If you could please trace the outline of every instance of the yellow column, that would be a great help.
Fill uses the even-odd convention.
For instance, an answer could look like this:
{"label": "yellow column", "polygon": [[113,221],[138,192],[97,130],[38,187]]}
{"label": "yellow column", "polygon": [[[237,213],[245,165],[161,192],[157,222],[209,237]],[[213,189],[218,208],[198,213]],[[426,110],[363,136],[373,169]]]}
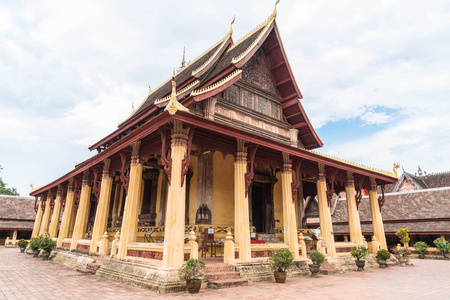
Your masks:
{"label": "yellow column", "polygon": [[50,224],[49,231],[50,237],[53,238],[57,237],[57,234],[60,216],[61,210],[61,188],[59,187],[57,191],[57,195],[56,197]]}
{"label": "yellow column", "polygon": [[108,214],[112,188],[113,179],[109,173],[110,161],[109,159],[106,159],[102,162],[104,163],[100,194],[99,197],[95,220],[92,233],[92,237],[90,249],[90,253],[95,253],[97,249],[97,242],[101,239],[102,235],[107,229]]}
{"label": "yellow column", "polygon": [[235,207],[235,240],[239,247],[239,258],[241,262],[250,262],[251,260],[250,228],[249,221],[249,215],[248,196],[245,195],[245,175],[247,171],[247,149],[245,146],[245,141],[237,139],[237,156],[234,165],[234,185]]}
{"label": "yellow column", "polygon": [[377,187],[376,181],[374,178],[370,178],[370,185],[371,183],[369,194],[369,198],[371,210],[372,222],[374,234],[383,249],[387,250],[387,246],[383,222],[378,200]]}
{"label": "yellow column", "polygon": [[70,179],[67,191],[64,209],[61,225],[58,237],[57,246],[57,247],[61,247],[63,239],[68,237],[70,226],[71,215],[73,214],[74,202],[73,179]]}
{"label": "yellow column", "polygon": [[283,216],[284,240],[285,244],[289,245],[289,250],[294,253],[295,260],[300,260],[298,244],[297,225],[295,214],[295,209],[293,200],[292,195],[292,162],[287,153],[283,153],[283,165],[281,177],[282,185]]}
{"label": "yellow column", "polygon": [[17,230],[14,230],[13,233],[12,244],[15,245],[16,244],[17,236]]}
{"label": "yellow column", "polygon": [[171,152],[172,165],[170,182],[167,193],[167,201],[165,223],[165,227],[163,261],[162,266],[165,267],[177,268],[181,267],[184,261],[184,243],[185,221],[185,201],[186,179],[181,187],[182,161],[187,154],[187,146],[189,129],[184,129],[182,122],[175,120],[172,133]]}
{"label": "yellow column", "polygon": [[43,199],[41,199],[38,204],[38,210],[36,216],[34,225],[32,233],[32,237],[35,237],[39,235],[39,232],[42,220],[43,215],[42,204]]}
{"label": "yellow column", "polygon": [[91,193],[91,188],[89,185],[89,169],[84,171],[80,196],[80,199],[75,221],[72,239],[71,248],[69,249],[73,250],[76,249],[78,240],[84,238],[85,235],[89,210]]}
{"label": "yellow column", "polygon": [[350,241],[360,246],[363,245],[363,238],[360,221],[358,210],[356,205],[355,192],[354,180],[352,172],[347,172],[347,180],[345,188],[346,195],[347,201],[348,221],[349,225]]}
{"label": "yellow column", "polygon": [[44,212],[40,228],[39,233],[39,235],[43,235],[41,234],[48,232],[49,228],[50,217],[51,213],[50,201],[52,201],[51,197],[51,193],[49,190],[48,194]]}
{"label": "yellow column", "polygon": [[142,175],[143,167],[139,160],[139,154],[140,140],[132,144],[132,156],[130,170],[130,175],[127,195],[125,200],[125,204],[120,235],[119,248],[117,258],[122,259],[127,255],[127,244],[136,240],[138,216],[139,214],[138,207],[139,209],[140,192],[142,185]]}
{"label": "yellow column", "polygon": [[325,166],[319,162],[319,179],[317,182],[318,204],[319,208],[319,214],[321,234],[322,237],[327,246],[327,252],[328,256],[335,257],[336,255],[335,245],[332,224],[331,213],[330,208],[328,204],[326,192],[327,190],[325,175]]}

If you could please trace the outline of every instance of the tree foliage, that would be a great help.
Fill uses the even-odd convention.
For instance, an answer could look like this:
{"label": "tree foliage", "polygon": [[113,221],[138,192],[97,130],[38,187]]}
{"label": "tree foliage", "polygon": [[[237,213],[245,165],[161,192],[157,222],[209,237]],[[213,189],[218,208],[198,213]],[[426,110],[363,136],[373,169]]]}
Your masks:
{"label": "tree foliage", "polygon": [[[0,194],[7,195],[9,195],[18,196],[19,194],[15,188],[8,188],[6,187],[7,185],[0,176]],[[3,169],[0,164],[0,173],[2,169]]]}

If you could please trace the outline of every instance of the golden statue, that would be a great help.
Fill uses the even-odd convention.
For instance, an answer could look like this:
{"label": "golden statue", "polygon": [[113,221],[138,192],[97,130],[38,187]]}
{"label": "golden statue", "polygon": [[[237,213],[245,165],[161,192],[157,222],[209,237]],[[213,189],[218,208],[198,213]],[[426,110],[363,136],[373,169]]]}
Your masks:
{"label": "golden statue", "polygon": [[394,176],[398,178],[397,169],[401,168],[400,167],[400,166],[399,162],[396,163],[394,162],[393,172]]}

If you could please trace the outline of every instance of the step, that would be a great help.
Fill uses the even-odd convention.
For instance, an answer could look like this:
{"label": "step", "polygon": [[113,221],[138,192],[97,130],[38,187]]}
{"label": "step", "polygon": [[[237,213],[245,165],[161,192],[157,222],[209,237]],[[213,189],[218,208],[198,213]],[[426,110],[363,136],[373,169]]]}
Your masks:
{"label": "step", "polygon": [[102,264],[94,263],[88,263],[86,268],[89,270],[91,270],[95,271],[99,269],[101,265]]}
{"label": "step", "polygon": [[77,272],[79,272],[83,274],[84,275],[95,275],[95,271],[94,270],[84,269],[77,269]]}
{"label": "step", "polygon": [[233,271],[234,271],[234,267],[232,265],[224,264],[214,264],[212,265],[206,265],[205,269],[205,273],[226,272]]}
{"label": "step", "polygon": [[334,264],[330,264],[326,263],[328,264],[322,264],[320,269],[320,273],[324,275],[328,275],[338,273],[342,270],[334,267],[336,266]]}
{"label": "step", "polygon": [[217,280],[209,281],[209,288],[216,289],[220,289],[224,288],[233,287],[239,286],[248,285],[248,280],[246,279],[220,279],[222,280]]}
{"label": "step", "polygon": [[238,272],[230,271],[228,272],[220,272],[206,273],[207,280],[210,281],[225,279],[240,279],[240,273]]}

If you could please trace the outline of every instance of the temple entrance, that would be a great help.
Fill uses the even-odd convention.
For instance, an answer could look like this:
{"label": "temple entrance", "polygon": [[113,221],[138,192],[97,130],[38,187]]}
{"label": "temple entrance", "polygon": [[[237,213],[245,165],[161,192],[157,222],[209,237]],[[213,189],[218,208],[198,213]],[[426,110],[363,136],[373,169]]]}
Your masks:
{"label": "temple entrance", "polygon": [[251,199],[249,202],[250,206],[250,214],[251,226],[255,227],[256,232],[261,233],[273,233],[274,224],[273,223],[274,219],[273,214],[273,184],[270,182],[253,182],[249,195]]}

